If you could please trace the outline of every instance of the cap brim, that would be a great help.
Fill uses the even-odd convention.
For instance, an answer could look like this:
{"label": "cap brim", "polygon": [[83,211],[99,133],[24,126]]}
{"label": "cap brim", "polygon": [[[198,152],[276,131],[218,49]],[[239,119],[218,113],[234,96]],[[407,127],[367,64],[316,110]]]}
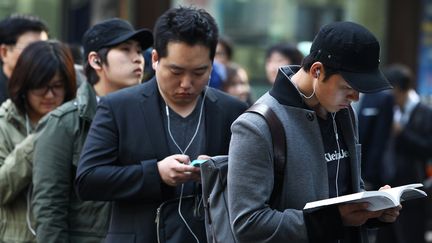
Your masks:
{"label": "cap brim", "polygon": [[106,47],[117,45],[130,39],[134,39],[138,41],[141,45],[142,49],[144,50],[152,46],[153,44],[153,36],[151,31],[147,29],[140,29],[140,30],[123,35],[120,36],[116,38],[110,42],[104,45]]}
{"label": "cap brim", "polygon": [[352,88],[362,93],[372,93],[384,90],[393,88],[380,70],[378,68],[373,71],[369,72],[361,72],[363,73],[354,72],[340,71],[342,76],[348,83]]}

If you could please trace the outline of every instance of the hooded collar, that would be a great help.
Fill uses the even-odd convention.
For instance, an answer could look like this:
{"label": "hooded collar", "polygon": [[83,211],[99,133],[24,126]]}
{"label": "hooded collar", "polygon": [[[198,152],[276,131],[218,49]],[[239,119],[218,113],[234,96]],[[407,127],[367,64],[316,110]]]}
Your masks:
{"label": "hooded collar", "polygon": [[300,70],[301,67],[296,65],[291,65],[289,66],[283,66],[279,67],[278,73],[276,77],[275,83],[269,92],[269,94],[275,98],[280,104],[288,106],[292,106],[312,110],[305,103],[298,91],[294,85],[291,80],[291,76]]}

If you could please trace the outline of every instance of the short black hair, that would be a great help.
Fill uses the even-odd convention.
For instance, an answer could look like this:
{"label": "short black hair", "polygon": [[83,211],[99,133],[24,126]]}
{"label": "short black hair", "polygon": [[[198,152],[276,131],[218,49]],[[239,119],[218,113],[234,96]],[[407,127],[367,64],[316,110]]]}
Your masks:
{"label": "short black hair", "polygon": [[13,14],[0,21],[0,44],[12,45],[16,44],[19,37],[23,34],[30,31],[39,32],[44,32],[49,33],[48,28],[45,22],[36,16],[31,15],[17,14]]}
{"label": "short black hair", "polygon": [[279,53],[290,60],[292,64],[296,65],[300,65],[303,59],[303,55],[299,49],[293,44],[289,43],[280,43],[272,45],[266,51],[265,59],[268,59],[274,52]]}
{"label": "short black hair", "polygon": [[388,66],[383,70],[384,75],[388,80],[393,87],[398,88],[403,91],[407,91],[410,89],[414,87],[413,75],[409,67],[405,65],[401,64],[392,64]]}
{"label": "short black hair", "polygon": [[184,42],[190,45],[200,44],[209,48],[210,52],[209,60],[213,61],[215,55],[216,47],[218,40],[218,29],[214,18],[207,12],[203,9],[197,9],[193,7],[180,7],[176,8],[172,8],[168,10],[159,17],[155,25],[153,33],[154,35],[154,47],[160,58],[168,56],[167,49],[169,42]]}

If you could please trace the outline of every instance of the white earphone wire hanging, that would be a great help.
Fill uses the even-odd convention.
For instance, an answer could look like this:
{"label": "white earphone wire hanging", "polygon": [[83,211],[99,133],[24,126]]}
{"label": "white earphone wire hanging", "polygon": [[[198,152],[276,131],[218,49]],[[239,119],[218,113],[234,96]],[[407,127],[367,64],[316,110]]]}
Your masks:
{"label": "white earphone wire hanging", "polygon": [[[184,150],[182,150],[174,138],[171,132],[170,125],[169,108],[167,104],[165,103],[166,114],[167,118],[167,129],[170,137],[172,141],[179,151],[184,155],[191,145],[198,133],[202,118],[204,103],[208,88],[206,88],[201,104],[199,116],[197,126],[193,135],[191,139],[188,144]],[[199,243],[199,239],[190,227],[183,215],[182,216],[181,210],[182,200],[184,188],[184,183],[182,183],[179,202],[178,211],[179,215],[192,235],[196,241],[198,243]]]}
{"label": "white earphone wire hanging", "polygon": [[291,82],[294,86],[300,95],[305,99],[311,99],[315,94],[316,88],[315,81],[313,84],[313,91],[311,95],[309,96],[307,96],[301,92],[297,85],[292,81],[291,80],[285,72],[280,68],[279,69],[287,79],[291,81]]}
{"label": "white earphone wire hanging", "polygon": [[338,149],[337,162],[336,174],[335,178],[335,182],[336,196],[338,197],[339,195],[338,180],[340,164],[341,152],[338,136],[337,127],[336,121],[335,120],[336,112],[332,112],[331,115],[332,116],[333,128],[335,135],[335,137]]}
{"label": "white earphone wire hanging", "polygon": [[172,141],[177,148],[181,153],[182,154],[186,154],[186,152],[189,148],[194,140],[199,130],[199,128],[201,124],[201,122],[203,110],[205,98],[207,91],[207,89],[206,88],[201,104],[199,116],[197,126],[193,135],[191,139],[188,144],[184,150],[182,150],[174,138],[171,132],[170,125],[169,108],[167,104],[165,104],[166,113],[167,119],[167,127],[169,135]]}

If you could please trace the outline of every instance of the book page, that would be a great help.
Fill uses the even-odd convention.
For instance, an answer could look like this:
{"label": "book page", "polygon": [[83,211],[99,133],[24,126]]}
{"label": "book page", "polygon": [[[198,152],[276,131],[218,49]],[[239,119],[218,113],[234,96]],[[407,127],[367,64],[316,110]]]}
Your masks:
{"label": "book page", "polygon": [[352,203],[367,202],[369,203],[367,210],[372,211],[378,211],[384,209],[391,208],[399,205],[398,201],[395,199],[389,194],[382,193],[381,195],[374,194],[369,197],[367,197],[354,201],[348,203]]}
{"label": "book page", "polygon": [[[344,203],[353,203],[368,202],[369,204],[368,211],[376,211],[389,208],[395,207],[399,205],[401,201],[424,197],[428,195],[420,190],[414,188],[418,187],[422,187],[423,185],[419,183],[416,184],[411,184],[403,186],[386,189],[379,191],[368,191],[351,194],[338,197],[321,200],[310,202],[305,205],[304,210],[313,210],[321,208],[330,205],[334,205]],[[402,199],[400,200],[401,195]]]}
{"label": "book page", "polygon": [[417,189],[413,189],[404,191],[403,192],[400,198],[400,202],[401,202],[413,199],[424,197],[428,196],[427,195],[424,191]]}
{"label": "book page", "polygon": [[365,191],[367,192],[362,192],[333,198],[321,200],[313,202],[307,203],[304,209],[319,208],[330,205],[345,203],[355,203],[368,202],[369,204],[368,211],[377,211],[386,208],[394,207],[397,202],[393,201],[392,196],[386,192],[378,191]]}
{"label": "book page", "polygon": [[385,189],[381,191],[386,192],[390,194],[399,205],[401,203],[400,202],[408,200],[422,197],[427,196],[426,193],[420,190],[414,188],[416,188],[424,186],[420,183],[416,183],[414,184],[410,184],[402,186],[390,188],[391,189]]}

